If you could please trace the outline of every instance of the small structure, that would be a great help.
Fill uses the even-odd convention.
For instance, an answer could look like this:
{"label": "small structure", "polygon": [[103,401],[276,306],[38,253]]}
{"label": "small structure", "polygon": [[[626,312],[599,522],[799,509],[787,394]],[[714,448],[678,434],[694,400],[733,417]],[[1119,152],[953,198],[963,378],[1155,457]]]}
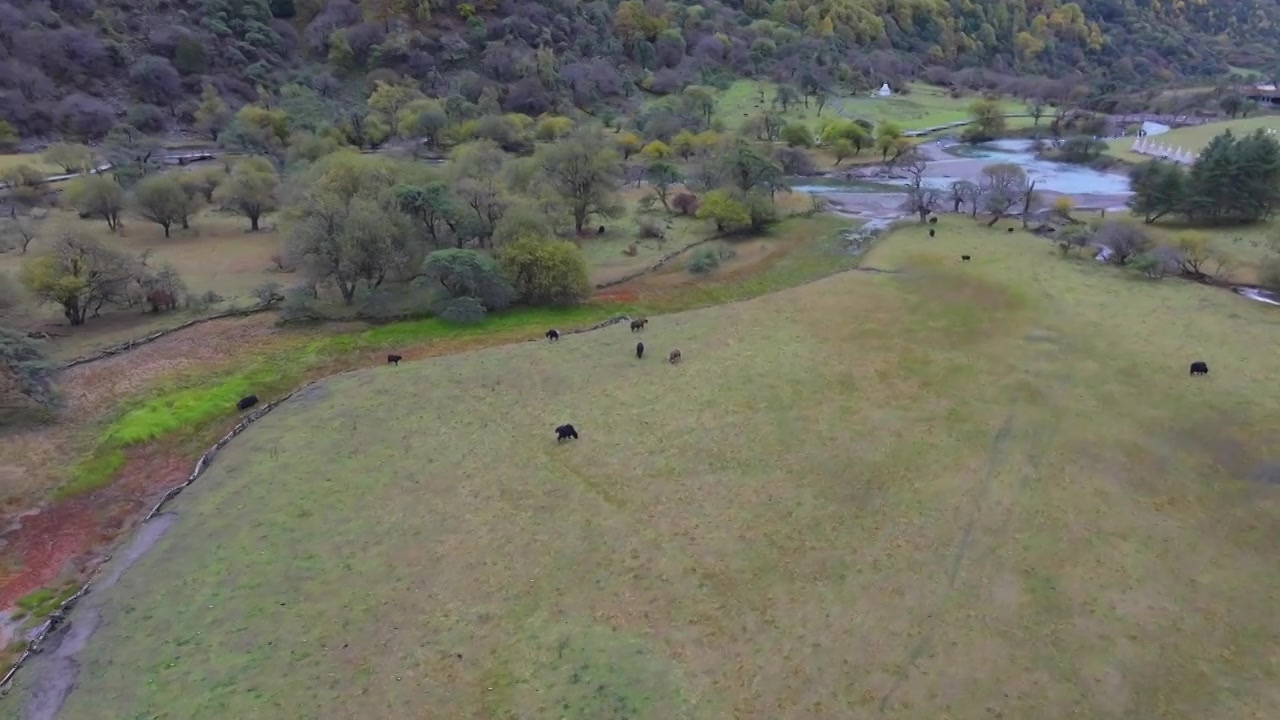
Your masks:
{"label": "small structure", "polygon": [[888,97],[892,95],[892,92],[888,83],[883,83],[881,87],[877,92],[876,95],[880,97]]}

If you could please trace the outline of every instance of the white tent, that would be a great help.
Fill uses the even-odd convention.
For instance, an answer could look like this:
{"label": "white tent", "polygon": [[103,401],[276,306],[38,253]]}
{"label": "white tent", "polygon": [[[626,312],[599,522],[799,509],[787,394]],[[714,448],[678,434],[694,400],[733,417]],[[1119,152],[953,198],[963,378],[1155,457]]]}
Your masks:
{"label": "white tent", "polygon": [[892,92],[888,84],[889,83],[884,83],[878,91],[877,95],[881,97],[887,97],[892,95]]}

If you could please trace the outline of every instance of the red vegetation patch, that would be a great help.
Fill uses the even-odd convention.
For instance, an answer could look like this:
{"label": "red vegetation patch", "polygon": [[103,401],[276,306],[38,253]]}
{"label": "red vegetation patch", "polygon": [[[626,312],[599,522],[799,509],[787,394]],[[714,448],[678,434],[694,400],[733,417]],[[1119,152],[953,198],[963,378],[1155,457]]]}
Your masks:
{"label": "red vegetation patch", "polygon": [[606,302],[629,303],[635,302],[639,297],[635,291],[618,289],[606,289],[593,296],[594,300]]}
{"label": "red vegetation patch", "polygon": [[146,447],[129,451],[125,464],[115,483],[89,494],[60,501],[19,519],[17,524],[0,536],[8,562],[0,571],[0,608],[9,609],[21,598],[64,577],[82,577],[100,560],[99,549],[117,540],[121,533],[133,525],[167,489],[181,482],[189,470],[189,461],[172,454],[148,454]]}

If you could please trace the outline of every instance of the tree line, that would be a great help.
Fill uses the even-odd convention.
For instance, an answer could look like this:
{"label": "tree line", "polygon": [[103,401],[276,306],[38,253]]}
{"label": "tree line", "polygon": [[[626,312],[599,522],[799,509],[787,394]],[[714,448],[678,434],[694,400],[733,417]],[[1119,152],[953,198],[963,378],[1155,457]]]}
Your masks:
{"label": "tree line", "polygon": [[1280,201],[1280,142],[1261,130],[1239,138],[1229,130],[1210,141],[1189,168],[1171,161],[1152,160],[1133,168],[1130,174],[1132,194],[1129,207],[1148,224],[1165,217],[1177,217],[1191,224],[1206,226],[1251,223],[1269,218]]}

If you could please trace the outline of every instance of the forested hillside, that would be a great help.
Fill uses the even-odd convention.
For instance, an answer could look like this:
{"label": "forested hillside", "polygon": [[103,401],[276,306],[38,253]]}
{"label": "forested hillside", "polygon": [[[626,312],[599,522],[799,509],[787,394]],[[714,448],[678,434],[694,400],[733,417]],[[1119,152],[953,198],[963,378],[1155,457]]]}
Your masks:
{"label": "forested hillside", "polygon": [[663,94],[693,83],[712,85],[740,75],[784,77],[797,84],[836,85],[856,90],[921,74],[929,68],[968,69],[1007,75],[1056,77],[1080,71],[1100,89],[1168,82],[1180,76],[1223,77],[1229,63],[1263,69],[1274,67],[1277,6],[1267,0],[1216,1],[1098,0],[1082,4],[1045,0],[713,0],[700,4],[651,0],[578,2],[571,0],[207,0],[0,0],[0,115],[24,138],[46,138],[60,134],[94,141],[122,121],[147,132],[192,124],[201,91],[210,84],[231,108],[282,91],[307,100],[319,114],[342,97],[365,97],[373,79],[394,74],[416,78],[426,92],[531,115],[572,104],[589,111],[621,105],[640,88]]}

